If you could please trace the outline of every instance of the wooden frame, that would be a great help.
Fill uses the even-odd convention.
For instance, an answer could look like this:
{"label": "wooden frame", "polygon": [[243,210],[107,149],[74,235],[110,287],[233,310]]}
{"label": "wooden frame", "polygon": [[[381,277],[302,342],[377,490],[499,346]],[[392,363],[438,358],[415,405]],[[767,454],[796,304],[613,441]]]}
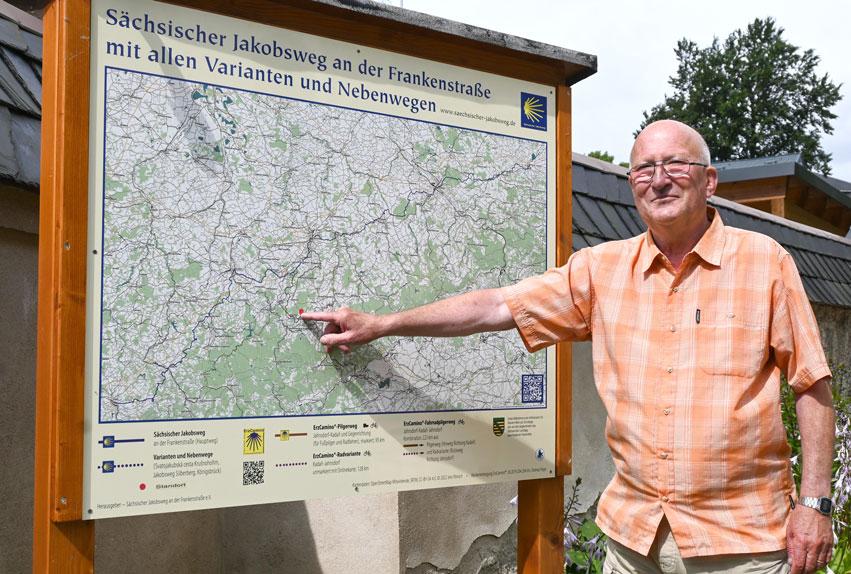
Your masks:
{"label": "wooden frame", "polygon": [[[572,466],[572,348],[570,343],[559,343],[556,349],[556,374],[558,383],[556,394],[556,423],[557,427],[556,444],[556,474],[555,478],[518,482],[518,573],[529,574],[563,572],[564,562],[563,530],[564,526],[564,476],[570,474]],[[556,265],[566,264],[572,249],[572,179],[571,88],[562,85],[557,87],[556,100],[557,117],[556,122],[556,225],[557,229]]]}
{"label": "wooden frame", "polygon": [[47,9],[44,18],[44,43],[41,172],[38,286],[38,331],[36,404],[33,572],[84,572],[93,570],[94,524],[81,521],[82,503],[85,319],[87,217],[90,36],[90,4],[83,0],[55,0]]}
{"label": "wooden frame", "polygon": [[[44,16],[44,50],[39,269],[33,572],[91,572],[94,564],[94,522],[82,520],[85,319],[91,9],[89,0],[53,0]],[[571,92],[568,85],[594,72],[588,66],[518,51],[443,32],[307,0],[254,0],[238,3],[221,0],[176,0],[171,3],[474,69],[550,85],[556,88],[557,264],[566,262],[571,246]],[[563,476],[571,471],[571,351],[565,343],[556,349],[557,395],[556,477],[519,483],[518,570],[524,574],[563,571]]]}

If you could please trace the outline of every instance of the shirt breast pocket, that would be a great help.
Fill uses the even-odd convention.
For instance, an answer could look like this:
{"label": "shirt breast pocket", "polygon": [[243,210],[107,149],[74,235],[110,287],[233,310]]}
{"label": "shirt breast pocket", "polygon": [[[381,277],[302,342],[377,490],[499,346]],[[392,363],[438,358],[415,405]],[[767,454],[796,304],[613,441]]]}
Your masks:
{"label": "shirt breast pocket", "polygon": [[699,368],[705,373],[713,375],[729,375],[739,377],[752,378],[761,370],[767,359],[769,342],[767,325],[757,317],[749,317],[744,313],[733,311],[716,311],[704,312],[700,323],[696,325],[696,339],[697,347],[695,351]]}

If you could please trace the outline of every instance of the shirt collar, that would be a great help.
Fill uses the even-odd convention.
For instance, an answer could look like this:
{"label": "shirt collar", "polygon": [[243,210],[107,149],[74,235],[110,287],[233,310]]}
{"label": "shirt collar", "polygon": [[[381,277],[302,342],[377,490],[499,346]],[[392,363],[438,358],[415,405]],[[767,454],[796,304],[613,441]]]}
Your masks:
{"label": "shirt collar", "polygon": [[720,267],[725,241],[725,235],[724,226],[720,216],[714,208],[707,206],[707,213],[711,220],[710,226],[695,246],[692,251],[706,262],[716,267]]}
{"label": "shirt collar", "polygon": [[[692,250],[692,252],[711,265],[720,267],[725,241],[724,225],[719,214],[713,207],[707,206],[707,215],[711,220],[710,226]],[[662,254],[656,245],[648,228],[644,235],[639,263],[642,271],[647,272],[656,260]]]}

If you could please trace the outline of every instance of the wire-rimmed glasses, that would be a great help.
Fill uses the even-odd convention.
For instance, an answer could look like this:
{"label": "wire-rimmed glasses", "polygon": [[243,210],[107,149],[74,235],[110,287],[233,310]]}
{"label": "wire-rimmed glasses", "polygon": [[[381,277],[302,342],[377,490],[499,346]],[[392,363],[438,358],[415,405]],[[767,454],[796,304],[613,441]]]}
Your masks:
{"label": "wire-rimmed glasses", "polygon": [[634,183],[646,183],[652,181],[655,175],[657,166],[661,166],[662,170],[671,178],[686,177],[689,173],[692,165],[697,165],[703,167],[708,167],[708,164],[699,162],[691,162],[686,160],[676,159],[670,159],[653,162],[649,162],[643,163],[631,168],[627,173]]}

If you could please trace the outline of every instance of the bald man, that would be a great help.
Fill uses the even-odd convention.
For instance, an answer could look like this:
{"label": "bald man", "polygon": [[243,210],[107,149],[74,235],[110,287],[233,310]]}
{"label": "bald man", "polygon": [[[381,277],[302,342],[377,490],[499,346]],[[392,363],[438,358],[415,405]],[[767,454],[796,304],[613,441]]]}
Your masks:
{"label": "bald man", "polygon": [[[604,572],[812,572],[828,563],[832,550],[830,478],[834,439],[830,378],[814,317],[792,258],[777,242],[763,235],[727,227],[707,201],[716,191],[717,179],[705,141],[693,128],[667,119],[647,126],[634,141],[629,180],[637,210],[649,229],[644,235],[580,250],[565,265],[506,288],[475,291],[395,314],[373,315],[343,308],[330,312],[305,312],[303,320],[327,322],[321,344],[344,351],[383,336],[455,336],[516,328],[530,352],[561,341],[592,340],[595,383],[607,412],[606,436],[617,471],[599,501],[597,522],[610,539]],[[796,393],[803,454],[801,493],[796,495],[779,405],[781,372]]]}

